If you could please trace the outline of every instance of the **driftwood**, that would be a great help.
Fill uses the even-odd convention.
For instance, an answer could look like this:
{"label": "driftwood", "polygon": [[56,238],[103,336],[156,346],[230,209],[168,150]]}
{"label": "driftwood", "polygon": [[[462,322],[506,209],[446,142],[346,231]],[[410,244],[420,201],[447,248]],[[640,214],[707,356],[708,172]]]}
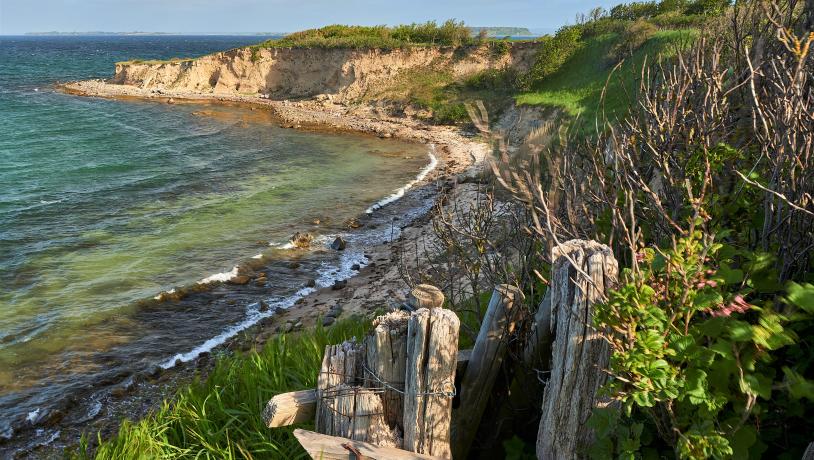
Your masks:
{"label": "driftwood", "polygon": [[366,387],[382,389],[382,401],[384,420],[390,427],[403,433],[403,409],[404,401],[403,394],[407,355],[407,326],[410,315],[402,311],[397,311],[378,317],[374,322],[374,329],[365,341],[366,356],[364,378]]}
{"label": "driftwood", "polygon": [[473,349],[461,385],[460,404],[456,413],[456,422],[453,428],[453,446],[455,458],[466,458],[476,434],[493,386],[507,350],[509,336],[514,330],[516,318],[521,309],[522,293],[517,287],[502,285],[495,288]]}
{"label": "driftwood", "polygon": [[407,344],[408,356],[405,381],[404,424],[404,449],[420,453],[446,458],[451,458],[450,435],[450,428],[455,372],[457,361],[459,328],[460,324],[457,315],[449,310],[438,308],[429,309],[422,308],[412,313],[409,321]]}
{"label": "driftwood", "polygon": [[316,413],[317,397],[317,392],[313,389],[299,391],[280,394],[273,397],[268,403],[263,413],[263,418],[266,426],[270,428],[286,426],[306,422],[313,421]]}
{"label": "driftwood", "polygon": [[313,459],[330,460],[360,460],[364,459],[375,460],[411,460],[415,459],[424,460],[437,459],[438,457],[414,453],[391,447],[381,447],[370,443],[345,439],[345,438],[331,436],[300,429],[296,429],[293,434]]}
{"label": "driftwood", "polygon": [[608,247],[592,241],[573,240],[554,248],[551,284],[551,327],[554,334],[551,375],[543,394],[542,412],[537,439],[537,458],[542,459],[574,459],[584,454],[584,448],[593,442],[593,432],[586,426],[594,406],[601,404],[596,398],[596,392],[606,381],[604,370],[608,365],[610,354],[609,347],[592,325],[593,305],[603,300],[607,291],[615,287],[618,271],[617,263]]}

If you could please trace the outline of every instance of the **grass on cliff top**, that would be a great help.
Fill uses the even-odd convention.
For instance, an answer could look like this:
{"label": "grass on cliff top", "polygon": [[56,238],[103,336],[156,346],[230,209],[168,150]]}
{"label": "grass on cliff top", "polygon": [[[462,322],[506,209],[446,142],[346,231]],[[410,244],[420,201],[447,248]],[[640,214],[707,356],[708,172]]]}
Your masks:
{"label": "grass on cliff top", "polygon": [[[614,66],[608,57],[613,47],[620,38],[614,34],[608,34],[590,39],[554,74],[548,77],[532,91],[517,95],[515,99],[519,105],[539,105],[562,108],[568,116],[579,117],[585,129],[593,127],[597,117],[604,113],[610,121],[628,108],[639,86],[642,66],[646,60],[653,63],[659,57],[673,56],[678,48],[690,42],[698,34],[693,29],[659,31],[630,57],[611,75]],[[607,82],[608,86],[603,102],[602,93]]]}
{"label": "grass on cliff top", "polygon": [[[392,49],[416,46],[453,46],[474,45],[483,42],[471,34],[471,30],[461,22],[450,19],[440,25],[434,21],[418,24],[400,25],[392,27],[382,26],[361,26],[331,25],[316,29],[311,29],[293,33],[282,38],[269,40],[254,46],[253,49],[270,48],[338,48],[361,49]],[[497,41],[486,39],[487,42]]]}
{"label": "grass on cliff top", "polygon": [[309,458],[292,434],[293,427],[269,429],[264,425],[261,414],[268,400],[276,394],[315,387],[325,345],[339,343],[354,336],[361,340],[370,328],[369,322],[361,319],[349,319],[338,322],[329,329],[318,327],[295,336],[280,336],[269,341],[261,351],[221,359],[207,378],[192,383],[179,391],[173,400],[164,402],[159,410],[138,422],[124,421],[117,436],[101,443],[93,455],[87,451],[87,439],[73,458],[84,459],[203,458],[231,459],[236,458],[259,459],[263,458],[288,459]]}
{"label": "grass on cliff top", "polygon": [[149,65],[166,64],[173,63],[190,62],[194,60],[193,58],[172,58],[165,60],[153,60],[135,59],[124,61],[115,62],[118,64],[144,64]]}

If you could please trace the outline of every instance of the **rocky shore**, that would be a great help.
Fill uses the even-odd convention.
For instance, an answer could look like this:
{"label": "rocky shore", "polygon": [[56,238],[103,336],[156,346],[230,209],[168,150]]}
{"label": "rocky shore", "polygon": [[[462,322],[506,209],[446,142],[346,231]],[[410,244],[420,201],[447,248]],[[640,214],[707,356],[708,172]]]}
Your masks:
{"label": "rocky shore", "polygon": [[[156,91],[92,80],[65,84],[59,89],[74,95],[123,99],[135,98],[173,104],[232,104],[245,106],[247,110],[269,110],[282,127],[310,130],[365,133],[434,145],[438,166],[397,201],[371,213],[360,216],[346,231],[351,235],[375,229],[391,235],[386,241],[361,248],[365,261],[352,267],[355,275],[302,297],[289,307],[276,309],[271,315],[233,337],[217,348],[194,359],[166,369],[157,366],[115,382],[103,382],[103,396],[87,416],[69,416],[83,404],[64,408],[27,428],[5,444],[0,444],[0,453],[18,458],[62,457],[63,449],[76,443],[82,434],[100,432],[106,437],[114,434],[122,418],[137,419],[145,415],[178,387],[196,375],[205,374],[214,362],[213,355],[245,351],[261,346],[276,333],[291,333],[320,324],[329,326],[338,319],[353,315],[366,317],[403,301],[408,287],[402,277],[403,267],[415,265],[418,258],[427,256],[426,251],[432,251],[432,212],[442,192],[466,201],[474,198],[476,186],[470,182],[483,172],[489,147],[475,136],[456,127],[429,125],[408,117],[394,117],[377,107],[362,105],[350,106],[333,103],[328,96],[304,101],[274,101],[256,97],[197,94],[177,91]],[[238,279],[224,283],[215,283],[207,289],[192,289],[180,296],[166,293],[158,296],[156,302],[205,302],[221,297],[228,297],[230,302],[260,301],[260,309],[270,308],[262,302],[262,282],[267,270],[261,261],[246,260]],[[32,440],[26,433],[29,429],[33,436],[37,431],[48,430],[58,435],[47,443]],[[297,262],[285,262],[293,267]]]}

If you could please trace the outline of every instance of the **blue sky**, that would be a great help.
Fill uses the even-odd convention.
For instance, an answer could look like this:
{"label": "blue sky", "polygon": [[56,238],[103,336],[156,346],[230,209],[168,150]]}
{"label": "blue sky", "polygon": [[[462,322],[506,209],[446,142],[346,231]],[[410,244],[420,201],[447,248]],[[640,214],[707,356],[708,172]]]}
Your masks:
{"label": "blue sky", "polygon": [[74,0],[0,0],[0,34],[19,34],[29,32],[56,31],[68,32],[83,31],[135,31],[193,33],[240,32],[286,32],[336,23],[349,24],[394,24],[458,18],[470,25],[493,26],[522,26],[534,29],[552,30],[563,24],[573,22],[575,15],[597,6],[608,7],[622,0],[393,0],[385,1],[363,0]]}

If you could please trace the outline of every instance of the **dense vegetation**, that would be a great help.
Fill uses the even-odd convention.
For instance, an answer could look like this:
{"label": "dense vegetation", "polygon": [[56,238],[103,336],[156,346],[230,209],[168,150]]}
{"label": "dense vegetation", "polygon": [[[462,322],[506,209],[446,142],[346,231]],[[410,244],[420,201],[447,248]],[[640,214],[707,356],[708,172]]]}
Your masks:
{"label": "dense vegetation", "polygon": [[[619,285],[597,309],[593,324],[611,346],[610,378],[602,393],[616,403],[595,411],[592,423],[598,434],[590,455],[597,458],[800,458],[814,431],[814,362],[812,358],[814,330],[814,155],[814,93],[811,80],[814,13],[788,2],[761,4],[752,1],[724,11],[725,17],[712,21],[691,46],[655,65],[645,65],[632,104],[614,118],[597,117],[595,133],[586,139],[579,130],[540,130],[528,144],[529,166],[538,165],[537,175],[516,175],[506,153],[500,178],[534,216],[532,227],[545,247],[573,238],[595,239],[611,246],[624,268]],[[636,21],[658,14],[660,3],[631,4],[615,11],[637,11]],[[697,15],[721,11],[715,2],[703,2],[705,9],[690,3]],[[535,83],[541,87],[549,83],[544,77]],[[564,67],[548,75],[553,79]]]}
{"label": "dense vegetation", "polygon": [[477,43],[477,39],[470,34],[470,29],[461,22],[450,19],[439,26],[434,20],[421,24],[400,25],[395,27],[379,26],[358,26],[334,25],[292,33],[280,39],[269,40],[258,45],[259,48],[357,48],[366,49],[370,48],[391,49],[413,46],[459,46]]}

